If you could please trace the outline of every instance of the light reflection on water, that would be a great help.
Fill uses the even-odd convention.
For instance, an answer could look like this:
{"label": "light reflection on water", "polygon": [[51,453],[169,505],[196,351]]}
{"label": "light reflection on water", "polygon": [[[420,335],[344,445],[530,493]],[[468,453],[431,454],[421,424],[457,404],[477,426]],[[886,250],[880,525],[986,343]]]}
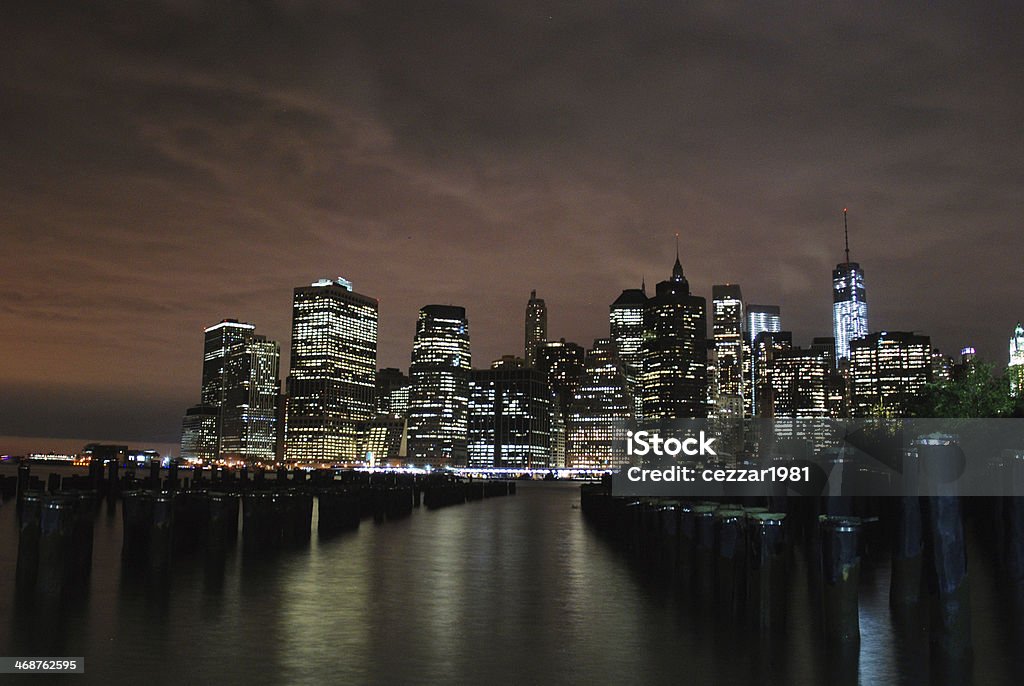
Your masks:
{"label": "light reflection on water", "polygon": [[[120,512],[102,507],[96,521],[94,566],[87,596],[62,609],[15,605],[13,587],[0,588],[0,654],[86,655],[87,673],[80,683],[145,684],[212,683],[583,683],[813,684],[818,683],[929,683],[927,642],[922,633],[895,632],[887,601],[888,575],[884,563],[866,574],[861,595],[861,641],[858,672],[857,655],[826,659],[820,641],[820,623],[801,557],[792,570],[789,630],[767,642],[727,621],[694,611],[689,600],[654,582],[592,530],[580,514],[577,483],[520,484],[519,494],[434,511],[418,510],[409,519],[377,525],[366,519],[357,532],[312,541],[306,548],[257,557],[232,550],[221,565],[208,565],[200,553],[178,561],[169,580],[157,585],[143,572],[122,573]],[[987,563],[972,549],[971,569],[976,651],[974,684],[1020,683],[1020,635],[993,586]],[[12,505],[0,507],[0,578],[13,579],[17,538]]]}

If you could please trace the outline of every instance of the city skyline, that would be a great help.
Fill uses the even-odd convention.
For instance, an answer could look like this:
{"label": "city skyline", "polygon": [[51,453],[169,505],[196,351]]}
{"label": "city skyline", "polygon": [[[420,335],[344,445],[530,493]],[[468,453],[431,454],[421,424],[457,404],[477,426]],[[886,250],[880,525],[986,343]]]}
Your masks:
{"label": "city skyline", "polygon": [[1,230],[13,249],[0,285],[0,381],[5,389],[0,433],[175,443],[183,408],[196,402],[198,333],[226,317],[251,322],[289,356],[290,289],[322,276],[346,276],[380,301],[379,366],[407,368],[417,310],[428,302],[464,305],[473,324],[475,365],[522,348],[521,307],[532,288],[547,301],[549,336],[588,345],[607,334],[607,307],[622,290],[663,278],[677,230],[691,291],[710,301],[712,284],[740,283],[748,302],[777,304],[800,345],[831,332],[830,272],[842,258],[841,208],[849,206],[851,252],[868,273],[872,330],[920,330],[949,355],[969,344],[1001,368],[1006,362],[1006,336],[1021,316],[1018,269],[1022,106],[1015,86],[1021,60],[1020,17],[991,7],[880,10],[868,17],[842,4],[809,12],[750,9],[736,13],[710,5],[650,14],[638,7],[624,19],[615,10],[482,6],[475,14],[384,5],[362,8],[276,7],[238,13],[227,41],[213,9],[154,7],[151,22],[133,23],[116,8],[90,16],[75,8],[19,7],[0,28],[5,110]]}

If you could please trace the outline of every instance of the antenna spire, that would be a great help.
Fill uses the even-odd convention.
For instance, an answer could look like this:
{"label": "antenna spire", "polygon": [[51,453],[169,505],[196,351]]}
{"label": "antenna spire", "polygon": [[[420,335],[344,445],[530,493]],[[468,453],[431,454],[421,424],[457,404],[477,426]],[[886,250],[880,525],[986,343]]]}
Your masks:
{"label": "antenna spire", "polygon": [[847,264],[850,262],[849,255],[849,247],[848,232],[847,215],[848,209],[844,207],[843,211],[844,227],[845,256],[845,260]]}
{"label": "antenna spire", "polygon": [[675,235],[676,258],[677,262],[679,261],[679,232],[677,231],[676,230]]}

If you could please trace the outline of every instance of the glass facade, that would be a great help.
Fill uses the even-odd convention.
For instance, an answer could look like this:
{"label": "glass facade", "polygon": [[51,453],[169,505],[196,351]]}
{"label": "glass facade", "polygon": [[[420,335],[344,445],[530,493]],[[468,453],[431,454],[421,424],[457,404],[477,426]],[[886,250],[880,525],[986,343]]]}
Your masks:
{"label": "glass facade", "polygon": [[361,462],[359,429],[361,424],[373,418],[376,412],[375,386],[377,347],[378,304],[376,299],[353,292],[351,283],[341,278],[333,281],[324,279],[309,286],[295,288],[293,299],[292,342],[290,373],[287,380],[286,459],[291,462],[324,464]]}
{"label": "glass facade", "polygon": [[868,316],[864,278],[864,272],[857,263],[846,262],[837,265],[833,272],[833,327],[834,331],[836,364],[841,360],[850,358],[850,345],[852,341],[868,334]]}

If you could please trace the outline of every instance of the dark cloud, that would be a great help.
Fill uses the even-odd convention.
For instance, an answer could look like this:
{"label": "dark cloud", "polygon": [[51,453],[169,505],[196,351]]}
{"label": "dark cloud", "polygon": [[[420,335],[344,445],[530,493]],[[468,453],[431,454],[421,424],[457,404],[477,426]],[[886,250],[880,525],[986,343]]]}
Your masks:
{"label": "dark cloud", "polygon": [[549,301],[551,335],[586,342],[607,333],[607,307],[622,288],[665,278],[672,261],[672,234],[679,230],[684,266],[695,291],[708,297],[712,283],[739,281],[749,302],[780,303],[785,324],[801,341],[830,332],[830,269],[841,256],[841,207],[850,206],[852,255],[866,267],[872,328],[923,330],[948,351],[971,342],[993,361],[1004,362],[1006,336],[1023,313],[1019,281],[1024,172],[1022,10],[1014,3],[830,4],[384,2],[281,2],[23,3],[0,16],[0,221],[5,259],[0,284],[0,377],[7,392],[0,434],[117,436],[164,441],[176,432],[181,410],[198,396],[202,327],[228,316],[252,321],[288,351],[291,288],[326,275],[343,275],[381,302],[380,363],[406,367],[417,308],[431,302],[463,304],[468,308],[477,364],[520,348],[522,310],[531,287]]}

